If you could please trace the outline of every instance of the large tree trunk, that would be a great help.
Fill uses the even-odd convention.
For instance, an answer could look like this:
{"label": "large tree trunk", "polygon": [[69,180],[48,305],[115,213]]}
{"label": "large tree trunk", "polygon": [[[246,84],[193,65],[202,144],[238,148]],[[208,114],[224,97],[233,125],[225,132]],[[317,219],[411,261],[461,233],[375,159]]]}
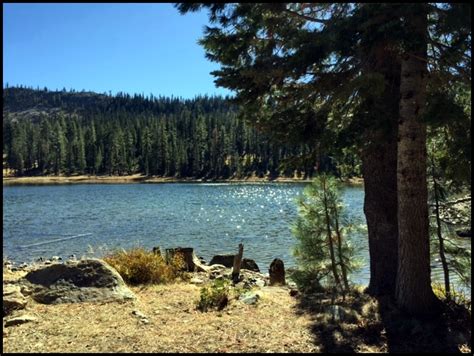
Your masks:
{"label": "large tree trunk", "polygon": [[433,312],[437,300],[431,288],[430,267],[427,178],[426,125],[421,119],[426,100],[426,87],[427,65],[426,59],[427,23],[426,4],[417,4],[407,9],[406,22],[410,29],[411,36],[410,41],[416,43],[402,55],[400,93],[400,112],[398,142],[398,156],[397,175],[398,197],[399,253],[399,260],[396,290],[396,298],[399,308],[413,314],[427,314]]}
{"label": "large tree trunk", "polygon": [[370,282],[366,292],[372,295],[395,295],[395,290],[398,260],[398,227],[397,212],[396,145],[392,137],[383,142],[374,142],[362,152],[362,167],[365,187],[364,210],[367,222],[369,244],[370,266]]}
{"label": "large tree trunk", "polygon": [[399,110],[399,101],[400,63],[389,43],[379,43],[368,53],[367,70],[383,75],[384,81],[384,90],[382,94],[371,101],[367,103],[368,119],[370,124],[363,135],[364,145],[361,151],[362,169],[365,189],[364,208],[368,229],[370,264],[370,282],[366,292],[373,295],[395,295],[395,290],[398,261],[398,230],[397,207],[397,138]]}

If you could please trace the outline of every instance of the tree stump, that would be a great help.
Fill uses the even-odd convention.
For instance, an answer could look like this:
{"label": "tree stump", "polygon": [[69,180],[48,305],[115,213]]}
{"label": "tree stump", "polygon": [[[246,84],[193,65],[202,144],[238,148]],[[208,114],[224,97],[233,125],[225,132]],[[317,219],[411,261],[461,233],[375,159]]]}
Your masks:
{"label": "tree stump", "polygon": [[182,258],[184,263],[183,270],[191,272],[195,271],[194,255],[193,248],[188,248],[176,247],[178,248],[174,248],[166,249],[165,254],[165,260],[168,264],[172,262],[174,257],[180,255],[181,255]]}
{"label": "tree stump", "polygon": [[270,281],[270,285],[284,285],[286,284],[285,277],[285,272],[284,265],[283,261],[277,258],[275,258],[270,265],[269,271]]}

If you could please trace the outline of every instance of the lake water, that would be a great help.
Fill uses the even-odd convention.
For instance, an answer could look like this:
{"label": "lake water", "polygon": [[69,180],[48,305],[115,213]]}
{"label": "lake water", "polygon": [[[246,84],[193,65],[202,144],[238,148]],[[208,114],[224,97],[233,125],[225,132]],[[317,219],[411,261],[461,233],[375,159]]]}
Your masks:
{"label": "lake water", "polygon": [[[255,259],[262,272],[268,272],[268,267],[274,258],[281,258],[287,267],[296,266],[291,252],[295,241],[289,228],[297,216],[295,199],[303,190],[305,183],[229,183],[177,183],[173,184],[94,184],[27,186],[3,186],[3,255],[16,262],[32,262],[40,256],[48,258],[54,255],[65,257],[74,254],[79,257],[90,255],[99,257],[106,252],[119,247],[127,248],[142,246],[148,249],[158,246],[162,248],[181,247],[193,247],[198,255],[209,261],[214,254],[236,253],[240,242],[244,244],[244,257]],[[364,227],[363,202],[364,192],[362,187],[344,187],[343,200],[346,206],[348,216],[357,224]],[[358,256],[365,261],[363,269],[352,276],[353,281],[360,284],[367,284],[369,279],[368,261],[367,232],[363,231],[349,236],[358,250]],[[435,279],[441,279],[442,273],[438,263],[433,263]]]}

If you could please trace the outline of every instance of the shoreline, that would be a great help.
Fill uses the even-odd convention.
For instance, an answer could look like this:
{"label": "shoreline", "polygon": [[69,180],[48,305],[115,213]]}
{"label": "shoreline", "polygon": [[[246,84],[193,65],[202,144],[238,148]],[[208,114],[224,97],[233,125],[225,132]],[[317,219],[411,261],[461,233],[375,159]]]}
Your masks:
{"label": "shoreline", "polygon": [[[167,177],[147,176],[136,174],[135,175],[119,176],[95,176],[89,175],[67,176],[41,176],[19,177],[3,176],[3,185],[47,185],[70,184],[119,184],[146,183],[150,184],[167,183],[309,183],[312,179],[278,177],[274,179],[264,178],[259,178],[254,176],[240,179],[235,178],[225,179],[205,179],[185,178]],[[344,181],[345,184],[356,185],[363,185],[363,178],[352,178]]]}

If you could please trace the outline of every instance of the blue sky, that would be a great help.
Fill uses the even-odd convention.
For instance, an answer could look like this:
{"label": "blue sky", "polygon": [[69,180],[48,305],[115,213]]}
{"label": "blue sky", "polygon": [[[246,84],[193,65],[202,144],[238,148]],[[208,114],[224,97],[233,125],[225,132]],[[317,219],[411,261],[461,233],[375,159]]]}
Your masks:
{"label": "blue sky", "polygon": [[52,90],[65,88],[69,89],[116,93],[120,91],[132,94],[139,93],[190,98],[200,94],[214,94],[227,95],[233,93],[223,88],[215,88],[211,71],[219,68],[219,64],[210,62],[204,57],[204,49],[196,43],[202,35],[204,26],[208,24],[206,11],[181,15],[170,3],[151,4],[3,4],[3,84],[47,87]]}

